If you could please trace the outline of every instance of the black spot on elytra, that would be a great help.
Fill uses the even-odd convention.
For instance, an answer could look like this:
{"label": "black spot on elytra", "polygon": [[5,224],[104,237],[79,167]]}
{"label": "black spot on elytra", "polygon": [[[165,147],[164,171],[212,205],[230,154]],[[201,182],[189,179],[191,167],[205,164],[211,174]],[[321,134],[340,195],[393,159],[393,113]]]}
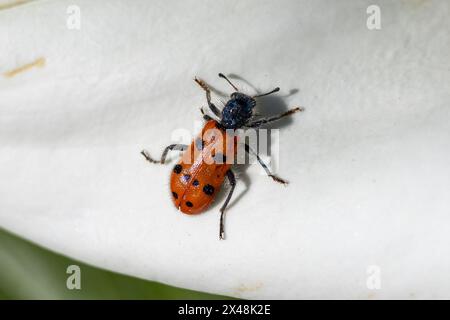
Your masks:
{"label": "black spot on elytra", "polygon": [[178,194],[176,192],[172,192],[173,197],[176,199],[178,199]]}
{"label": "black spot on elytra", "polygon": [[214,187],[212,185],[208,184],[206,184],[203,188],[203,192],[207,195],[212,195],[214,192]]}
{"label": "black spot on elytra", "polygon": [[193,203],[189,201],[187,201],[186,204],[188,207],[193,207]]}
{"label": "black spot on elytra", "polygon": [[175,166],[173,170],[174,173],[179,174],[182,170],[182,166],[179,164],[175,165]]}
{"label": "black spot on elytra", "polygon": [[192,184],[194,186],[198,186],[199,185],[199,181],[196,179],[195,179]]}
{"label": "black spot on elytra", "polygon": [[188,174],[184,174],[182,178],[184,182],[188,182],[191,177],[192,176]]}

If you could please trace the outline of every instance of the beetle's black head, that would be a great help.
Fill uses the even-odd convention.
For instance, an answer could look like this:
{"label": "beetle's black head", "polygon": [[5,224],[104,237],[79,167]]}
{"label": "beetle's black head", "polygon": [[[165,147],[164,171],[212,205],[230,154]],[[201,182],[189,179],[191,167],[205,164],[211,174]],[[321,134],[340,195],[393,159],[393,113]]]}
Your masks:
{"label": "beetle's black head", "polygon": [[239,92],[232,93],[230,98],[223,109],[222,114],[221,125],[226,129],[236,129],[240,128],[251,118],[253,114],[253,110],[256,104],[255,98]]}
{"label": "beetle's black head", "polygon": [[233,88],[235,92],[231,94],[230,98],[222,111],[222,115],[220,124],[223,128],[228,129],[237,129],[243,127],[253,115],[253,110],[256,104],[255,98],[262,97],[279,91],[278,87],[269,92],[252,96],[247,95],[240,92],[237,88],[226,76],[219,72],[219,77],[225,79]]}

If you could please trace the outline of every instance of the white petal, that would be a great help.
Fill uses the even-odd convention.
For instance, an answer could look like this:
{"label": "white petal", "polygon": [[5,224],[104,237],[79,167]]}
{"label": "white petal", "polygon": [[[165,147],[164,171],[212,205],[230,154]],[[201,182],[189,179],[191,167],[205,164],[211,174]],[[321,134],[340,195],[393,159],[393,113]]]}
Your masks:
{"label": "white petal", "polygon": [[[53,250],[111,270],[188,288],[248,298],[448,298],[450,203],[449,54],[450,6],[442,1],[381,1],[381,30],[367,29],[369,1],[332,2],[326,1],[214,1],[61,1],[37,1],[0,10],[0,226]],[[219,203],[198,217],[182,215],[172,205],[167,187],[170,167],[146,164],[139,152],[144,147],[157,156],[172,140],[174,130],[191,130],[201,117],[198,108],[206,103],[204,94],[192,80],[197,75],[224,93],[231,89],[216,73],[235,73],[249,82],[235,80],[241,90],[252,93],[281,86],[278,98],[266,97],[264,110],[274,114],[289,106],[305,106],[305,111],[280,124],[280,157],[278,174],[291,182],[286,188],[273,182],[254,165],[242,173],[226,221],[227,241],[218,241]],[[80,8],[80,29],[69,29],[66,22],[74,17],[73,4]],[[381,290],[369,289],[376,272],[380,270]],[[219,107],[224,97],[213,97]],[[286,97],[290,90],[300,90]]]}

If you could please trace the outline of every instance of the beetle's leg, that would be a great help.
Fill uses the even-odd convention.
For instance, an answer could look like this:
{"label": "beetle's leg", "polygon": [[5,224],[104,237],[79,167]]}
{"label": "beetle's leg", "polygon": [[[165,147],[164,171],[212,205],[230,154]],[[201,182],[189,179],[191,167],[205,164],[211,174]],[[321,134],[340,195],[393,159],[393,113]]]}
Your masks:
{"label": "beetle's leg", "polygon": [[216,120],[204,112],[203,108],[200,108],[200,110],[202,114],[204,120],[208,121],[213,120],[218,121]]}
{"label": "beetle's leg", "polygon": [[149,154],[147,150],[142,150],[141,153],[145,158],[145,159],[151,163],[157,163],[164,164],[165,162],[165,160],[169,151],[173,150],[177,150],[182,151],[186,150],[189,146],[184,144],[173,144],[166,147],[163,152],[160,160],[154,160]]}
{"label": "beetle's leg", "polygon": [[287,116],[294,114],[294,113],[304,111],[304,109],[302,108],[296,107],[278,115],[271,117],[260,119],[246,124],[247,127],[258,127],[264,124],[279,120],[280,119]]}
{"label": "beetle's leg", "polygon": [[223,205],[220,210],[221,214],[220,219],[220,228],[219,237],[222,241],[224,238],[224,213],[227,206],[232,196],[234,189],[235,189],[236,181],[234,174],[231,170],[231,169],[226,172],[226,174],[228,179],[231,185],[231,188],[225,201]]}
{"label": "beetle's leg", "polygon": [[203,81],[199,79],[195,78],[195,82],[202,88],[205,90],[207,102],[209,107],[214,114],[218,117],[221,118],[221,112],[211,101],[211,93],[209,88],[207,84]]}
{"label": "beetle's leg", "polygon": [[288,182],[283,179],[280,178],[273,174],[272,173],[265,163],[262,160],[255,151],[251,149],[249,145],[246,142],[245,146],[245,150],[247,153],[251,153],[255,155],[259,163],[263,168],[269,177],[270,177],[275,181],[282,184],[286,185]]}

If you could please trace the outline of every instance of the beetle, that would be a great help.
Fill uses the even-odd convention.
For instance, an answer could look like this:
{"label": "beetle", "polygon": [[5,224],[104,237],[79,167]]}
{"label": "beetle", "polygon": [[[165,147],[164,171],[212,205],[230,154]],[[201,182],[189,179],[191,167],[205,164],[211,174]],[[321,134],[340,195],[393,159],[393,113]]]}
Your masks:
{"label": "beetle", "polygon": [[[208,107],[217,119],[210,116],[201,108],[202,115],[206,122],[201,132],[192,142],[189,146],[184,144],[171,144],[165,148],[159,160],[153,159],[145,149],[140,152],[146,160],[152,163],[164,164],[169,151],[175,150],[184,151],[179,162],[173,167],[170,182],[171,194],[174,205],[182,212],[186,214],[198,214],[207,209],[220,189],[226,177],[231,186],[225,201],[220,209],[220,218],[219,239],[224,239],[224,213],[229,203],[236,185],[236,179],[231,167],[230,155],[233,159],[236,155],[238,139],[231,133],[240,128],[257,128],[265,124],[276,121],[304,109],[297,107],[275,116],[255,119],[254,111],[256,104],[256,99],[280,91],[278,87],[266,93],[252,96],[243,93],[223,74],[219,72],[219,77],[225,79],[234,90],[222,111],[211,102],[211,90],[205,82],[197,78],[193,80],[205,91]],[[245,151],[254,155],[269,177],[280,184],[287,184],[287,182],[273,174],[268,167],[254,151],[245,143]]]}

